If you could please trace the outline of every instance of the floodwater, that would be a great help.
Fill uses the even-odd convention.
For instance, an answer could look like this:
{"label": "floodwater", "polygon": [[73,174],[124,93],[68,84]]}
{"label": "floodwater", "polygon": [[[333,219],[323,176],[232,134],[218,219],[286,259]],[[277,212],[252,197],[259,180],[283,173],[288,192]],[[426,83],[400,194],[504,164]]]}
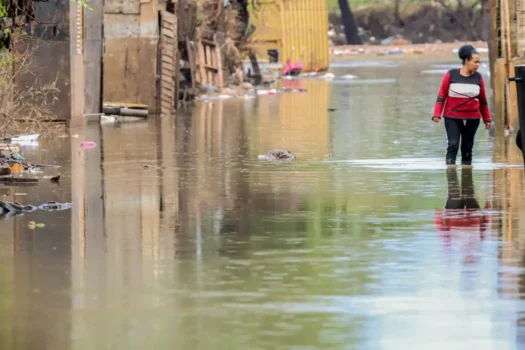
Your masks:
{"label": "floodwater", "polygon": [[[308,79],[300,82],[309,92],[262,96],[254,100],[228,100],[203,103],[175,118],[140,122],[90,123],[84,128],[72,130],[70,139],[41,140],[39,145],[24,147],[25,156],[34,162],[62,165],[60,185],[43,181],[38,187],[0,187],[3,198],[37,205],[52,200],[73,203],[73,210],[51,213],[39,211],[0,222],[0,349],[301,349],[525,349],[525,229],[522,161],[512,140],[496,140],[480,128],[475,148],[473,170],[447,170],[444,165],[445,137],[443,125],[430,123],[442,69],[453,62],[391,61],[372,62],[340,61],[332,70],[336,77],[333,81]],[[295,162],[272,163],[256,159],[271,148],[286,148],[298,156]],[[82,151],[80,144],[86,140],[97,142],[97,148]],[[29,229],[29,221],[46,224],[44,228]],[[357,79],[340,79],[352,73]]]}

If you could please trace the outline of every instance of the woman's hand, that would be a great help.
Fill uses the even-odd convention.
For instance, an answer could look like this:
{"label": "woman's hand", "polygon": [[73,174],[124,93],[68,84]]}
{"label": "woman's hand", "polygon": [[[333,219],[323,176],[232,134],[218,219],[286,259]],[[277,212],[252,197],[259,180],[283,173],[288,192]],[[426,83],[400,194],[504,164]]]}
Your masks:
{"label": "woman's hand", "polygon": [[442,118],[437,117],[433,117],[432,120],[432,121],[436,123],[440,123],[441,119]]}
{"label": "woman's hand", "polygon": [[491,128],[491,122],[489,121],[490,122],[485,122],[485,129],[487,130]]}

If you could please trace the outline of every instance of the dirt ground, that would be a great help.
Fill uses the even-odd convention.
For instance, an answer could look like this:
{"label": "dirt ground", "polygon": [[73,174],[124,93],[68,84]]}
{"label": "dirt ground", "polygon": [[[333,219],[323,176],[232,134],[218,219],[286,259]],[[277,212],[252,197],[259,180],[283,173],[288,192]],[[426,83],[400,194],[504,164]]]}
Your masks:
{"label": "dirt ground", "polygon": [[[455,42],[453,43],[425,44],[415,44],[394,46],[380,45],[354,45],[336,46],[330,47],[330,54],[333,59],[343,59],[353,58],[360,59],[372,57],[378,58],[382,57],[390,59],[399,58],[405,59],[411,57],[417,58],[422,56],[445,57],[457,57],[453,50],[458,49],[465,44],[469,44],[480,50],[482,57],[487,57],[488,44],[485,42]],[[386,53],[396,51],[399,50],[406,52],[397,54],[388,54]]]}
{"label": "dirt ground", "polygon": [[[454,9],[436,5],[414,6],[402,7],[399,20],[394,15],[393,0],[390,4],[370,6],[353,11],[357,26],[364,30],[362,37],[363,42],[366,43],[373,38],[378,42],[392,36],[399,35],[415,44],[426,43],[464,41],[475,40],[487,40],[489,23],[488,11],[483,12],[477,7],[466,7]],[[328,19],[338,34],[342,34],[340,13],[331,12]],[[338,45],[346,43],[344,36],[335,40],[334,44]]]}

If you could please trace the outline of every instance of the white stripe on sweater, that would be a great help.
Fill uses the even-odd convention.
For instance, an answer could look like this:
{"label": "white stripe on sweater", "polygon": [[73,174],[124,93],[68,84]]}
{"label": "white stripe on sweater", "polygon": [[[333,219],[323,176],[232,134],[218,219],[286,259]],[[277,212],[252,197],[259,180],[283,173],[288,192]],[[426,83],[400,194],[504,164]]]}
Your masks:
{"label": "white stripe on sweater", "polygon": [[480,92],[480,86],[478,85],[472,84],[452,83],[451,85],[450,83],[449,93],[449,97],[462,98],[471,98],[479,96]]}

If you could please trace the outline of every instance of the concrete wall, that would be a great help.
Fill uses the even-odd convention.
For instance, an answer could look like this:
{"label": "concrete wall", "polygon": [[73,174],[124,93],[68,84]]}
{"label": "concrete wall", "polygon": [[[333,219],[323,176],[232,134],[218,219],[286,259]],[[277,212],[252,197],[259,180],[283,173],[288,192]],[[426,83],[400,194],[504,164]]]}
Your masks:
{"label": "concrete wall", "polygon": [[166,8],[165,1],[159,0],[106,0],[104,14],[104,35],[105,43],[104,66],[104,102],[120,102],[148,104],[150,113],[156,113],[157,56],[159,39],[158,18],[158,10]]}

